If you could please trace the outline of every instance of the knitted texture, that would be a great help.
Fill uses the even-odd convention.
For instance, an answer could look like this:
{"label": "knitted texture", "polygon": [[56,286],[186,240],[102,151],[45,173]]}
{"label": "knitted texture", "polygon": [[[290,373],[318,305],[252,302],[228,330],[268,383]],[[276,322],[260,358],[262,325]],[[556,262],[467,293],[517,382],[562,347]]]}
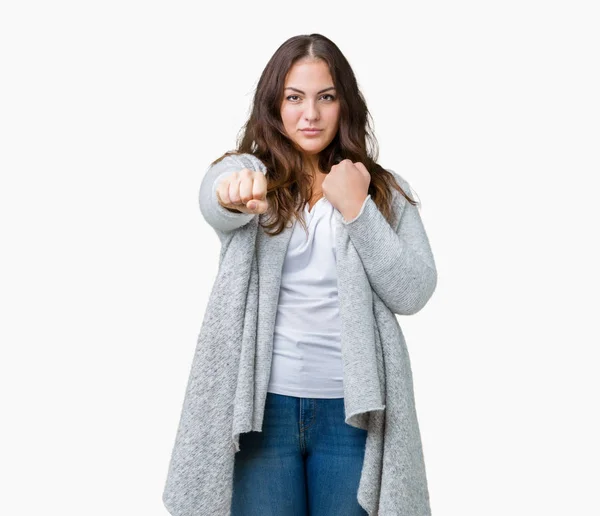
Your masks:
{"label": "knitted texture", "polygon": [[[408,350],[396,315],[411,315],[422,309],[433,294],[437,281],[436,267],[428,239],[417,208],[394,190],[394,222],[391,226],[369,196],[365,201],[362,210],[356,217],[347,222],[336,209],[336,249],[344,387],[345,423],[368,431],[357,500],[370,516],[431,516],[422,444],[414,399],[412,374]],[[293,224],[276,236],[268,236],[258,224],[266,215],[234,213],[219,206],[216,196],[216,178],[224,172],[246,168],[267,173],[264,164],[251,154],[229,156],[207,169],[200,187],[200,209],[206,221],[213,227],[221,242],[218,274],[212,288],[196,345],[163,495],[164,504],[172,516],[230,516],[235,455],[239,448],[239,434],[252,431],[261,431],[271,365],[274,328],[282,269]],[[398,174],[390,170],[406,193],[412,195],[408,183]]]}

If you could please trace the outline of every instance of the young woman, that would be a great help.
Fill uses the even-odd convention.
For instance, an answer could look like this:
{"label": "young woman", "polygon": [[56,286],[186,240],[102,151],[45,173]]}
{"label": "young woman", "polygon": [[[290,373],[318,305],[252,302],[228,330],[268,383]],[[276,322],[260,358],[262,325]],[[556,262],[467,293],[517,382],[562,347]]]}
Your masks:
{"label": "young woman", "polygon": [[203,323],[163,499],[172,515],[229,514],[236,516],[310,516],[394,514],[430,515],[427,486],[407,349],[394,314],[413,314],[423,307],[434,292],[438,276],[428,240],[408,184],[399,175],[379,165],[368,110],[348,61],[332,41],[319,34],[291,37],[276,50],[259,79],[252,111],[236,150],[228,152],[213,162],[204,176],[200,190],[200,209],[221,240],[219,272]]}

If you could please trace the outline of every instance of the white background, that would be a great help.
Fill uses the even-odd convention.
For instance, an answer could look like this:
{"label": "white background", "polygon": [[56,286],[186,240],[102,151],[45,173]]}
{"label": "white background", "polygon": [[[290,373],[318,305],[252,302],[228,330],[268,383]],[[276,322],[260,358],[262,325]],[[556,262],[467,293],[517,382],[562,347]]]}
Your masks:
{"label": "white background", "polygon": [[3,2],[0,11],[0,277],[1,515],[166,516],[161,497],[198,332],[217,266],[218,240],[198,209],[198,188],[208,163],[232,147],[246,119],[258,77],[275,49],[290,36],[319,32],[336,42],[353,67],[374,119],[382,166],[399,171],[415,188],[438,268],[438,287],[428,305],[414,317],[399,316],[411,355],[433,516],[599,515],[598,324],[598,193],[600,126],[599,19],[590,2],[479,1],[382,3],[314,2],[115,2]]}

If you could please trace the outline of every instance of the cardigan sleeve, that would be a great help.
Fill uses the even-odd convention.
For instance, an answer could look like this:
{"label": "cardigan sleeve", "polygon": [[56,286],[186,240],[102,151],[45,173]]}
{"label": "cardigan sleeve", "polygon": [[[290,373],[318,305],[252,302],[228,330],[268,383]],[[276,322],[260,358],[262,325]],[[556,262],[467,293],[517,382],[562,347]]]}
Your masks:
{"label": "cardigan sleeve", "polygon": [[[417,207],[407,201],[397,225],[396,229],[392,228],[371,197],[368,195],[359,214],[349,221],[342,220],[360,257],[372,288],[386,305],[396,314],[411,315],[422,309],[433,294],[437,283],[437,271],[429,241]],[[406,193],[412,196],[408,183],[401,179],[401,185]]]}
{"label": "cardigan sleeve", "polygon": [[258,215],[250,213],[238,213],[230,211],[219,204],[216,193],[219,182],[228,174],[245,168],[266,173],[266,168],[260,160],[251,154],[243,154],[241,155],[229,155],[219,162],[209,167],[204,174],[199,191],[199,202],[200,210],[206,222],[218,232],[230,232],[245,225]]}

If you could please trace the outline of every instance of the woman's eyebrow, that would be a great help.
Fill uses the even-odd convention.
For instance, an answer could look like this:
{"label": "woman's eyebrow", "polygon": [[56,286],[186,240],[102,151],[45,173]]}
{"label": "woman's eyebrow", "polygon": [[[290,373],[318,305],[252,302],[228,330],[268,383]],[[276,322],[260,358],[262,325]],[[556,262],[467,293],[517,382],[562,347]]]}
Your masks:
{"label": "woman's eyebrow", "polygon": [[[293,87],[287,87],[283,89],[290,89],[302,94],[305,94],[305,92]],[[316,93],[319,94],[332,89],[335,89],[334,85],[324,89]]]}

